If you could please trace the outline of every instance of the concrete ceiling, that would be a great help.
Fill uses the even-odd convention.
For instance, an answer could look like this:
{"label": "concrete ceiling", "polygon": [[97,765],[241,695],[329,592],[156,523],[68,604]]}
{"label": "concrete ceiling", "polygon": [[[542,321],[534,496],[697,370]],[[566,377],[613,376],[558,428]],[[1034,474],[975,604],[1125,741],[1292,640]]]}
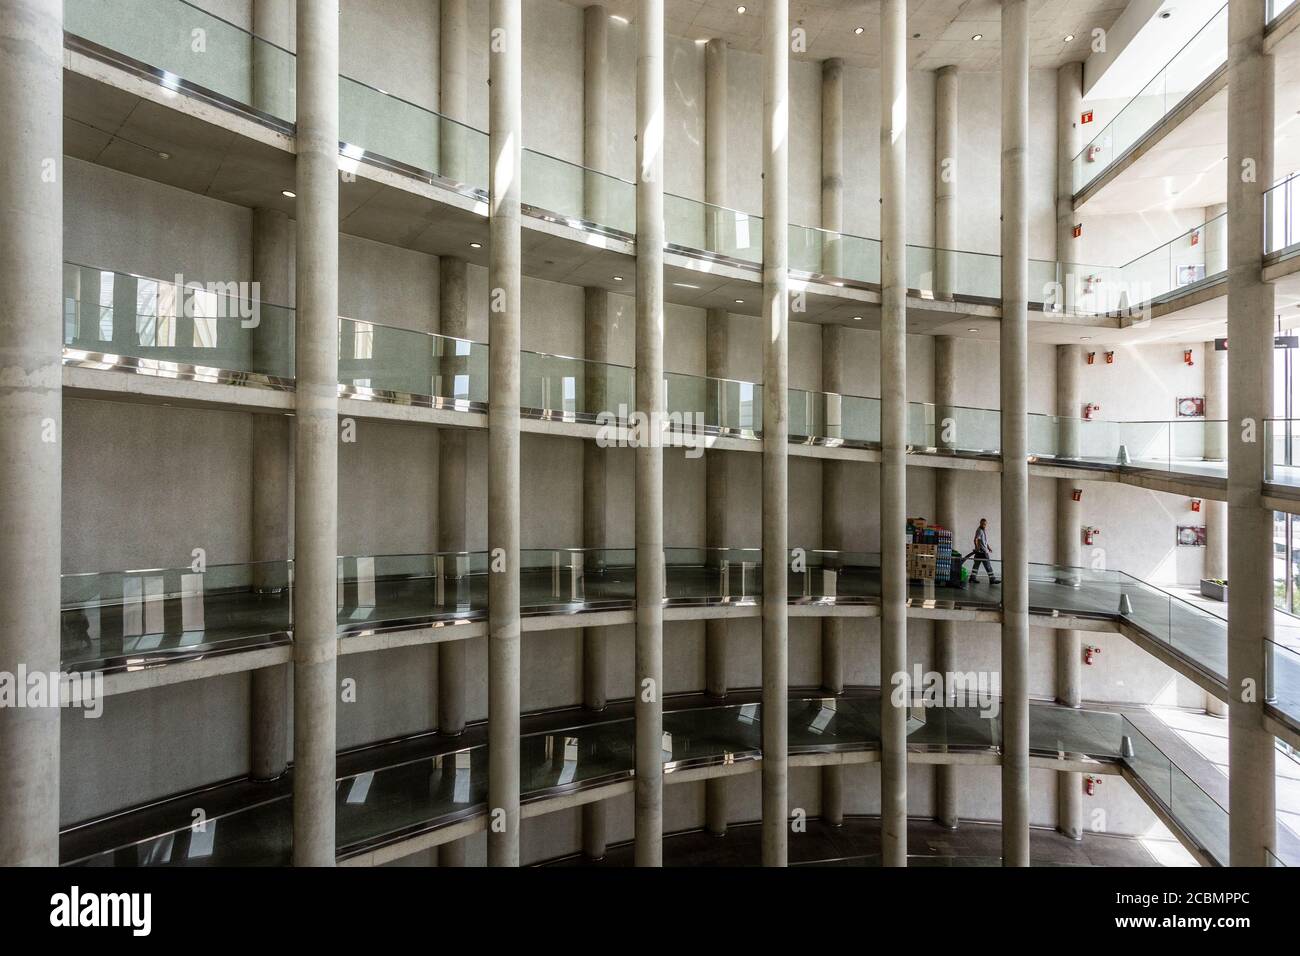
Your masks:
{"label": "concrete ceiling", "polygon": [[[971,71],[997,71],[1000,64],[1000,5],[998,0],[908,0],[909,68],[929,70],[952,64]],[[853,65],[876,70],[880,65],[880,0],[790,0],[790,24],[807,30],[808,52],[795,57],[817,60],[840,56]],[[1091,32],[1096,26],[1107,30],[1127,6],[1128,0],[1029,0],[1031,23],[1031,68],[1054,68],[1071,61],[1083,61],[1090,52]],[[761,48],[764,0],[743,0],[747,13],[737,13],[742,0],[665,0],[665,20],[669,34],[697,40],[721,38],[737,49],[756,52]],[[636,0],[599,0],[614,15],[633,22],[636,11]],[[591,6],[597,0],[564,0],[577,7]]]}

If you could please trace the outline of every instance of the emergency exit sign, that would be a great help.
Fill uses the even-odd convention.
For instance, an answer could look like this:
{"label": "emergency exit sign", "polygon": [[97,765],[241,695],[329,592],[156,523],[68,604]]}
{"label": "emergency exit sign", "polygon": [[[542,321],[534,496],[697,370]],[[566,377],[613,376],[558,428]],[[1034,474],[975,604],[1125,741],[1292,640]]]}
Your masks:
{"label": "emergency exit sign", "polygon": [[[1300,349],[1300,336],[1290,335],[1278,335],[1274,337],[1274,345],[1275,349]],[[1226,351],[1228,348],[1228,340],[1225,338],[1215,338],[1214,343],[1215,351]]]}

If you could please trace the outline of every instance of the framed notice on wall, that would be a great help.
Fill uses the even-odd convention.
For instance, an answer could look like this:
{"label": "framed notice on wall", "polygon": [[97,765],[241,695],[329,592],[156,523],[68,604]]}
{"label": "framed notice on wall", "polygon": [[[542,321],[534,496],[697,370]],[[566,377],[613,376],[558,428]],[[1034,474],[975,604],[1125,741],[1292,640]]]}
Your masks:
{"label": "framed notice on wall", "polygon": [[1177,417],[1184,418],[1204,417],[1205,411],[1205,397],[1185,397],[1176,399],[1176,411]]}
{"label": "framed notice on wall", "polygon": [[1205,547],[1207,540],[1206,528],[1202,526],[1178,526],[1176,539],[1177,547]]}

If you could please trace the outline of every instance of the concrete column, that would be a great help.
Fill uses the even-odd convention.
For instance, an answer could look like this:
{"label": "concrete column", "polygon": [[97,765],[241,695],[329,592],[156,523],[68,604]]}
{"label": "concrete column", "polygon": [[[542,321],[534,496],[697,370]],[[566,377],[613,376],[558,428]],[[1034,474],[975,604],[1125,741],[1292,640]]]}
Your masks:
{"label": "concrete column", "polygon": [[[456,428],[439,429],[438,488],[438,551],[446,553],[459,553],[467,550],[467,432]],[[444,735],[457,736],[463,732],[466,720],[466,642],[458,640],[439,643],[438,648],[438,729]],[[459,338],[468,337],[468,304],[467,265],[464,259],[443,255],[439,261],[440,303],[440,328],[442,334]]]}
{"label": "concrete column", "polygon": [[[440,0],[439,69],[440,113],[450,121],[440,124],[439,139],[442,175],[455,182],[468,181],[468,138],[457,124],[468,120],[468,54],[469,36],[467,0]],[[458,428],[439,429],[438,486],[438,551],[446,553],[460,553],[468,550],[467,525],[467,432]],[[464,732],[466,720],[467,675],[466,642],[451,641],[438,644],[438,729],[442,735],[457,736]],[[469,338],[467,262],[451,255],[439,258],[439,333],[456,338]],[[464,840],[439,846],[438,857],[440,866],[464,866]],[[448,361],[444,387],[453,383],[453,363]]]}
{"label": "concrete column", "polygon": [[493,866],[519,866],[520,786],[520,375],[521,265],[520,183],[522,124],[522,0],[491,0],[490,28],[499,39],[490,56],[489,300],[497,303],[489,312],[490,373],[489,378],[488,536],[489,560],[489,788],[488,863]]}
{"label": "concrete column", "polygon": [[[61,471],[62,428],[61,325],[63,237],[63,8],[61,0],[12,0],[0,12],[0,111],[5,127],[0,146],[5,173],[0,179],[0,289],[0,370],[6,387],[0,392],[0,491],[6,504],[0,534],[0,672],[52,673],[60,671]],[[57,866],[59,859],[60,712],[57,706],[0,707],[0,865]]]}
{"label": "concrete column", "polygon": [[[291,419],[286,415],[252,415],[251,474],[252,517],[250,559],[254,564],[254,589],[261,592],[283,586],[279,578],[271,573],[270,562],[286,561],[292,553],[293,468]],[[289,665],[283,664],[254,671],[251,677],[251,775],[256,781],[278,778],[287,769],[290,696]],[[294,306],[295,266],[294,225],[287,215],[276,210],[260,208],[252,212],[252,267],[261,302],[285,306]],[[263,352],[262,332],[274,335],[277,329],[251,329],[253,355]]]}
{"label": "concrete column", "polygon": [[328,0],[297,0],[297,196],[296,283],[297,289],[295,475],[293,860],[295,865],[331,866],[335,863],[336,597],[338,478],[338,223],[339,21],[337,4]]}
{"label": "concrete column", "polygon": [[1063,309],[1066,303],[1073,301],[1077,288],[1075,240],[1072,233],[1076,220],[1073,205],[1073,161],[1081,146],[1080,130],[1083,96],[1083,62],[1069,62],[1058,68],[1057,79],[1057,125],[1056,254],[1058,261],[1058,281],[1061,286],[1061,300],[1056,304]]}
{"label": "concrete column", "polygon": [[468,57],[469,35],[467,0],[440,0],[439,66],[440,72],[440,113],[450,121],[441,123],[438,133],[441,169],[442,175],[453,182],[466,183],[470,177],[468,157],[469,153],[469,136],[466,127],[459,125],[465,123],[468,117]]}
{"label": "concrete column", "polygon": [[1263,52],[1264,0],[1234,0],[1228,10],[1228,257],[1229,421],[1235,425],[1228,430],[1228,577],[1231,593],[1228,607],[1229,767],[1229,853],[1232,866],[1263,866],[1276,843],[1273,735],[1263,725],[1269,650],[1273,630],[1272,515],[1260,501],[1268,449],[1264,422],[1272,410],[1273,315],[1274,289],[1262,279],[1263,194],[1272,181],[1274,126],[1274,61]]}
{"label": "concrete column", "polygon": [[[1058,454],[1065,458],[1075,458],[1079,455],[1078,410],[1081,403],[1080,373],[1084,363],[1083,347],[1076,345],[1057,345],[1057,376]],[[1054,483],[1056,487],[1056,538],[1055,563],[1063,570],[1081,567],[1081,503],[1075,501],[1073,493],[1079,482],[1072,479],[1057,479]],[[1082,635],[1078,630],[1056,630],[1056,700],[1060,705],[1078,707],[1082,704],[1081,682]],[[1058,830],[1070,839],[1081,840],[1083,833],[1082,773],[1065,773],[1058,777]],[[1057,574],[1057,581],[1078,582],[1077,576],[1071,572]]]}
{"label": "concrete column", "polygon": [[[635,452],[636,631],[635,636],[636,739],[634,812],[636,866],[662,866],[663,806],[662,713],[664,561],[663,522],[663,458],[658,426]],[[664,353],[663,247],[665,234],[663,208],[664,0],[637,0],[638,44],[636,108],[637,139],[636,342],[635,407],[652,423],[661,422],[666,411],[663,383]]]}
{"label": "concrete column", "polygon": [[[730,544],[727,517],[728,471],[729,453],[721,449],[707,449],[705,453],[706,477],[706,546],[715,557]],[[727,680],[729,625],[724,618],[706,620],[706,693],[715,698],[725,698],[728,692]],[[709,309],[706,314],[706,376],[715,379],[725,378],[728,370],[728,315],[725,309]],[[726,833],[728,823],[727,780],[721,777],[706,780],[706,823],[709,832],[720,836]]]}
{"label": "concrete column", "polygon": [[789,0],[770,0],[766,5],[765,35],[763,229],[763,311],[764,345],[762,521],[763,598],[762,603],[762,861],[765,866],[786,866],[788,846],[788,559],[789,309],[788,286],[789,244],[789,141]]}
{"label": "concrete column", "polygon": [[1205,270],[1207,277],[1226,272],[1228,261],[1226,204],[1215,204],[1204,208],[1205,223],[1202,231],[1201,240],[1204,244]]}
{"label": "concrete column", "polygon": [[1002,786],[1003,863],[1008,866],[1029,865],[1028,668],[1028,572],[1027,361],[1028,237],[1027,220],[1028,84],[1029,34],[1027,0],[1003,0],[1001,10],[1002,40],[1001,286],[1002,304],[1000,377],[1002,454],[1001,511],[1003,547],[1002,597],[1003,601],[1002,648],[1003,729]]}
{"label": "concrete column", "polygon": [[937,298],[951,300],[956,288],[957,258],[955,254],[959,244],[957,232],[958,212],[958,150],[959,82],[957,66],[948,65],[937,71],[935,118],[935,221],[936,271],[933,287]]}
{"label": "concrete column", "polygon": [[[1207,461],[1223,461],[1227,454],[1228,384],[1228,352],[1216,350],[1214,342],[1210,341],[1203,344],[1204,389],[1206,402],[1205,415],[1204,456]],[[1207,535],[1203,577],[1209,579],[1228,579],[1228,545],[1227,502],[1204,500],[1201,505],[1204,510]],[[1207,248],[1207,261],[1211,252]]]}
{"label": "concrete column", "polygon": [[822,174],[821,227],[828,234],[823,236],[824,242],[822,272],[829,276],[841,276],[843,272],[842,247],[839,235],[843,229],[843,203],[844,181],[843,146],[843,81],[844,61],[839,58],[831,58],[823,61],[821,98],[822,116],[822,139],[821,160]]}
{"label": "concrete column", "polygon": [[[594,4],[584,8],[584,165],[587,169],[603,173],[607,169],[608,131],[607,94],[608,80],[608,13],[602,5]],[[608,222],[605,180],[600,176],[589,175],[584,177],[585,199],[585,218],[594,223]]]}
{"label": "concrete column", "polygon": [[[725,40],[715,38],[709,40],[706,46],[705,79],[705,203],[712,207],[725,207],[727,203],[728,140],[727,135],[728,110],[727,45]],[[722,233],[722,219],[715,208],[706,213],[706,247],[719,252],[726,238]]]}
{"label": "concrete column", "polygon": [[[608,506],[606,450],[593,441],[585,441],[583,445],[583,547],[597,551],[587,557],[588,570],[595,570],[604,561],[599,552],[609,547],[607,519]],[[601,711],[607,706],[607,673],[606,632],[604,628],[588,627],[583,630],[583,676],[584,706],[591,711]],[[584,288],[584,356],[590,363],[609,363],[609,294],[605,289]],[[604,858],[606,843],[606,804],[598,801],[582,805],[583,853],[590,859]],[[605,378],[596,367],[589,365],[586,383],[586,399],[591,409],[600,410],[609,409]]]}
{"label": "concrete column", "polygon": [[[881,0],[882,103],[881,108],[881,234],[882,328],[880,338],[881,420],[882,448],[880,498],[882,586],[882,618],[880,628],[880,670],[882,687],[890,687],[893,676],[907,671],[906,569],[905,562],[907,392],[906,387],[906,143],[907,112],[906,47],[906,0]],[[890,693],[881,694],[881,821],[882,861],[885,866],[907,865],[907,797],[906,708],[892,705]]]}
{"label": "concrete column", "polygon": [[[845,463],[832,459],[822,459],[822,547],[829,551],[845,550],[847,521],[844,504]],[[843,693],[844,685],[845,618],[824,616],[821,620],[821,685],[824,693],[837,696]],[[837,397],[843,394],[842,358],[846,349],[845,336],[849,333],[842,325],[823,325],[821,332],[822,389],[827,395],[828,426],[832,424]],[[821,769],[821,819],[830,825],[841,826],[843,821],[843,767],[827,765]]]}
{"label": "concrete column", "polygon": [[[958,346],[957,339],[951,336],[939,336],[935,338],[934,354],[935,366],[936,446],[945,448],[952,443],[944,441],[945,428],[944,419],[952,417],[959,393],[956,380],[955,353]],[[935,765],[934,818],[941,825],[954,830],[959,824],[957,806],[958,784],[958,768],[954,765]],[[935,471],[935,497],[934,522],[939,526],[956,532],[958,520],[957,500],[958,472],[942,467]],[[933,652],[934,670],[944,674],[956,671],[956,622],[936,620],[933,625]],[[954,540],[954,547],[961,547],[961,542]]]}
{"label": "concrete column", "polygon": [[935,448],[951,450],[959,446],[960,438],[956,416],[956,407],[960,398],[956,383],[956,353],[959,346],[955,336],[935,336],[934,344]]}

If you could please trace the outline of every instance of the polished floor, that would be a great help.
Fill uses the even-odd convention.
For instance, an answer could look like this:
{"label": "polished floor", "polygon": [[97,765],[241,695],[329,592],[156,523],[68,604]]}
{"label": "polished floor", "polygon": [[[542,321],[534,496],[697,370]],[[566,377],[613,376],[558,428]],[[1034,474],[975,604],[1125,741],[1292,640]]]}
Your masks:
{"label": "polished floor", "polygon": [[[1172,864],[1195,865],[1191,857],[1166,838],[1152,841],[1102,834],[1089,834],[1081,841],[1073,841],[1052,830],[1036,829],[1031,830],[1031,863],[1035,866],[1099,866],[1148,867]],[[981,823],[964,823],[952,831],[927,820],[910,820],[908,827],[909,866],[999,866],[1002,835],[1000,825]],[[849,817],[840,828],[810,819],[806,833],[792,834],[787,847],[791,866],[880,866],[880,820],[872,817]],[[756,866],[761,863],[761,827],[757,824],[732,825],[721,838],[700,830],[665,836],[663,852],[665,866],[715,867]],[[632,866],[634,846],[629,842],[609,847],[603,860],[591,861],[579,856],[567,857],[548,866]]]}

